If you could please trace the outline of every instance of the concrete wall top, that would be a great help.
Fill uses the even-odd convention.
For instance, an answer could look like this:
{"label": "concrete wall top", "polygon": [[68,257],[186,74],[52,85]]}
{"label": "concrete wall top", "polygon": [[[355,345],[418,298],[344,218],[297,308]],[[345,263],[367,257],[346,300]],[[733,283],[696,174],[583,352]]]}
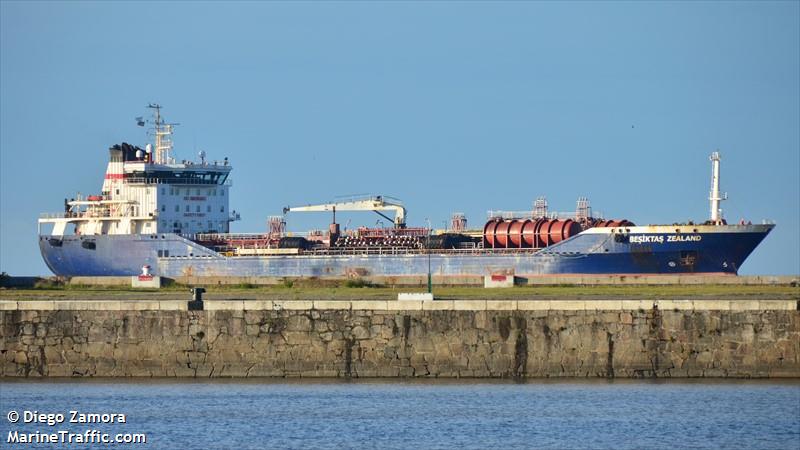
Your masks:
{"label": "concrete wall top", "polygon": [[[760,310],[800,310],[800,301],[793,300],[687,300],[469,300],[397,301],[393,300],[313,301],[229,300],[204,300],[204,309],[209,311],[218,310],[326,310],[421,311],[450,310],[489,311],[570,311],[591,311],[648,310],[656,307],[662,310],[684,310],[705,311],[712,310],[735,311]],[[0,300],[0,311],[31,310],[105,310],[109,311],[180,310],[188,310],[188,302],[183,300],[140,301],[136,300],[80,300],[16,301]]]}

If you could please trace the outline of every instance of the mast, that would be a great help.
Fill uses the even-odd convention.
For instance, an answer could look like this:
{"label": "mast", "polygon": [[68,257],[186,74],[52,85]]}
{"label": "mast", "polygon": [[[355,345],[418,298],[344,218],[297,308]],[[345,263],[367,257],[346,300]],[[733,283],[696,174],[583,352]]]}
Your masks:
{"label": "mast", "polygon": [[718,151],[716,151],[711,154],[709,159],[712,163],[712,170],[711,189],[709,198],[710,204],[710,221],[716,224],[722,224],[722,211],[720,207],[720,202],[727,199],[727,194],[720,194],[720,155]]}
{"label": "mast", "polygon": [[161,105],[152,103],[147,106],[154,110],[154,123],[155,145],[155,155],[154,162],[157,164],[169,164],[171,161],[171,156],[170,154],[174,144],[170,138],[173,132],[173,128],[175,124],[166,124],[160,114]]}

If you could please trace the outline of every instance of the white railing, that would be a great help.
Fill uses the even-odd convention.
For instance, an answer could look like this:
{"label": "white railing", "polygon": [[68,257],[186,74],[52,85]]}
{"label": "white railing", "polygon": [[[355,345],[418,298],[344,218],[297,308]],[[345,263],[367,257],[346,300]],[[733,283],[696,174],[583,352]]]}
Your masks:
{"label": "white railing", "polygon": [[[577,215],[575,211],[565,212],[548,211],[544,217],[534,215],[534,212],[530,210],[522,211],[488,210],[486,216],[490,219],[494,218],[511,219],[537,219],[541,218],[554,219],[576,219]],[[602,212],[597,211],[593,211],[590,217],[597,219],[603,219],[604,216]]]}
{"label": "white railing", "polygon": [[156,184],[179,185],[192,185],[215,186],[223,186],[232,187],[232,180],[229,179],[222,183],[212,181],[184,179],[167,178],[169,179],[157,178],[129,177],[125,178],[125,182],[133,184]]}
{"label": "white railing", "polygon": [[452,254],[472,255],[534,253],[539,252],[543,248],[525,248],[493,249],[478,247],[466,249],[430,249],[430,251],[424,248],[394,247],[335,247],[331,248],[304,250],[300,255],[312,255],[316,256],[327,255],[393,255],[416,254],[429,254],[433,255]]}
{"label": "white railing", "polygon": [[303,237],[305,238],[314,237],[318,238],[324,236],[317,231],[312,231],[308,232],[286,232],[270,236],[270,232],[254,233],[208,233],[186,234],[181,234],[182,237],[192,240],[200,240],[204,241],[217,240],[255,240],[272,238],[291,237]]}
{"label": "white railing", "polygon": [[[74,211],[54,213],[41,213],[39,216],[40,219],[81,219],[104,218],[120,219],[123,218],[141,218],[138,214],[138,205],[126,204],[125,207],[113,212],[109,209],[103,209],[99,210],[96,208],[85,211]],[[159,215],[155,211],[152,215],[145,217],[148,219],[155,219]]]}
{"label": "white railing", "polygon": [[182,237],[193,240],[209,241],[210,240],[250,240],[265,239],[269,237],[267,233],[200,233],[196,234],[181,234]]}

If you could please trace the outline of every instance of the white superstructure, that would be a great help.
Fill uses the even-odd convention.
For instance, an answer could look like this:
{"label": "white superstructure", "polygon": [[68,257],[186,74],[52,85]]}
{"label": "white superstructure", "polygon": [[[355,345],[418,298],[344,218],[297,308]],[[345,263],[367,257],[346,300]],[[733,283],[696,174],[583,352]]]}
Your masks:
{"label": "white superstructure", "polygon": [[60,236],[65,234],[96,235],[175,233],[182,234],[213,233],[228,233],[231,220],[238,220],[238,215],[229,210],[228,191],[230,184],[228,177],[232,169],[227,160],[207,162],[204,151],[200,153],[201,162],[183,161],[177,164],[171,155],[173,124],[164,124],[159,105],[149,105],[154,109],[153,134],[155,138],[155,148],[149,143],[144,149],[125,143],[112,146],[109,150],[109,161],[100,195],[81,196],[65,201],[64,213],[44,214],[39,220],[40,235],[42,226],[52,224],[52,235]]}

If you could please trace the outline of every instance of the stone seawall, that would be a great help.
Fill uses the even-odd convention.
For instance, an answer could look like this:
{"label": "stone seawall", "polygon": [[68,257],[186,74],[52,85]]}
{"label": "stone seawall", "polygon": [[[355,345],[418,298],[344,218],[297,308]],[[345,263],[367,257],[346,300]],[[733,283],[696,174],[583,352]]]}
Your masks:
{"label": "stone seawall", "polygon": [[766,309],[758,301],[742,308],[709,309],[643,301],[629,308],[591,309],[585,301],[582,308],[554,309],[553,301],[540,308],[520,308],[522,302],[510,302],[488,309],[486,301],[458,308],[453,301],[439,303],[439,310],[408,305],[408,309],[391,309],[388,302],[377,302],[378,309],[357,308],[354,300],[346,308],[307,302],[239,302],[235,306],[197,312],[160,305],[134,308],[119,304],[112,311],[93,307],[78,301],[65,306],[45,305],[38,309],[6,306],[0,310],[0,375],[5,377],[62,376],[161,377],[671,377],[800,377],[800,313],[793,302],[773,302],[776,308]]}

